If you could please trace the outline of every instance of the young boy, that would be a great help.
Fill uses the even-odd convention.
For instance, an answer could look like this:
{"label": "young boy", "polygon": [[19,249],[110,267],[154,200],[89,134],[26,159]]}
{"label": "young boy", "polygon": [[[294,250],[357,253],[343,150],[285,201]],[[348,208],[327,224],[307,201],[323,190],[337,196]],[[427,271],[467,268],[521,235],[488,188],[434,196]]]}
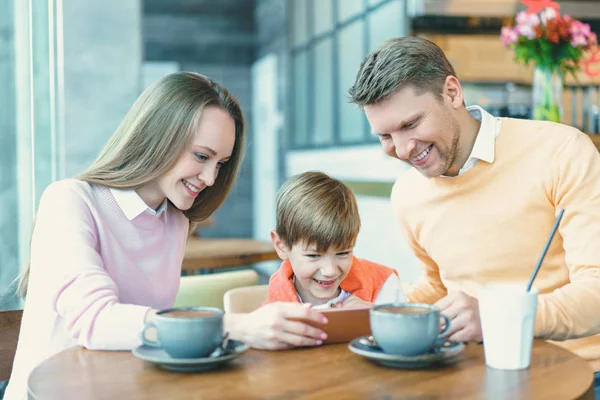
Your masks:
{"label": "young boy", "polygon": [[352,192],[345,184],[320,172],[307,172],[288,179],[278,192],[276,205],[277,227],[270,235],[275,248],[283,262],[278,270],[271,277],[269,284],[269,296],[265,304],[278,301],[308,303],[318,309],[332,307],[359,307],[391,302],[404,299],[397,272],[393,269],[353,256],[353,249],[360,227],[360,219],[356,200]]}

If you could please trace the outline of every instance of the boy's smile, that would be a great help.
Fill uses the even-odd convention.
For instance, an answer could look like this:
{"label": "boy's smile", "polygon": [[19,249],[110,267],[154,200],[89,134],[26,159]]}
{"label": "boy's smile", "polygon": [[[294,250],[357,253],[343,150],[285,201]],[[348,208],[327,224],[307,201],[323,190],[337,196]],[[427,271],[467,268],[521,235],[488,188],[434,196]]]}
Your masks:
{"label": "boy's smile", "polygon": [[322,252],[318,252],[315,245],[306,246],[303,244],[293,245],[288,253],[288,257],[295,275],[295,287],[303,302],[318,305],[324,304],[338,296],[341,292],[340,285],[349,273],[352,262],[352,249],[341,249],[330,248],[326,251]]}
{"label": "boy's smile", "polygon": [[340,290],[339,286],[347,274],[341,275],[335,278],[319,279],[312,277],[308,279],[298,275],[298,273],[303,273],[302,268],[296,268],[292,262],[292,268],[296,277],[295,282],[296,290],[304,302],[309,302],[315,305],[325,304],[330,300],[336,297],[340,294]]}
{"label": "boy's smile", "polygon": [[337,279],[329,280],[320,280],[313,278],[314,281],[321,287],[326,289],[332,287],[336,282],[337,284]]}
{"label": "boy's smile", "polygon": [[353,259],[352,247],[344,249],[338,249],[331,247],[325,251],[318,251],[315,244],[307,245],[302,241],[289,247],[280,241],[276,233],[272,232],[272,237],[276,250],[281,258],[289,260],[294,272],[296,291],[304,303],[310,303],[316,306],[324,304],[338,296],[341,292],[340,285],[349,273]]}

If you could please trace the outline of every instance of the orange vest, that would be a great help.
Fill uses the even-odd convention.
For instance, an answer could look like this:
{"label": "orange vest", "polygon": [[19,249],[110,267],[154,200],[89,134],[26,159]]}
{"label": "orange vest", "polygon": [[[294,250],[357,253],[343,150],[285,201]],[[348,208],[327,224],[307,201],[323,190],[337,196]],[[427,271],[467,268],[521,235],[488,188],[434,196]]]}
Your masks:
{"label": "orange vest", "polygon": [[[346,278],[341,282],[340,287],[347,292],[365,301],[374,302],[379,291],[391,274],[398,275],[397,271],[391,268],[362,259],[354,258],[349,272]],[[294,274],[291,264],[289,260],[285,260],[280,267],[271,277],[269,283],[269,288],[268,299],[263,305],[275,302],[299,302],[298,296],[293,281]]]}

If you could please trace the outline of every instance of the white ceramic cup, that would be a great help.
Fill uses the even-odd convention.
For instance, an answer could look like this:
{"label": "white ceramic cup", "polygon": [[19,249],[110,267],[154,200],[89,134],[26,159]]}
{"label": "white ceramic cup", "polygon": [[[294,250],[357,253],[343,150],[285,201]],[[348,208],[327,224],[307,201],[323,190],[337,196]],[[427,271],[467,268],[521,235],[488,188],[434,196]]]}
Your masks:
{"label": "white ceramic cup", "polygon": [[534,326],[537,307],[538,290],[534,288],[526,292],[526,284],[492,284],[480,289],[478,298],[483,337],[483,342],[486,364],[492,368],[507,370],[513,370],[524,369],[530,366]]}

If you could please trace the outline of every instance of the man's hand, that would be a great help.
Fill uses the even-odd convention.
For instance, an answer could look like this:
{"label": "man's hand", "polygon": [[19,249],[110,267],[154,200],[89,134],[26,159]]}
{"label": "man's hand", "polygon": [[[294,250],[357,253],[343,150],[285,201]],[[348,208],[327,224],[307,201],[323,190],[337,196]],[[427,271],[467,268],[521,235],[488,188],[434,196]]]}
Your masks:
{"label": "man's hand", "polygon": [[444,335],[453,341],[470,342],[468,341],[482,342],[482,332],[477,299],[468,295],[460,291],[451,293],[441,299],[435,304],[439,309],[441,313],[445,315],[451,320],[450,330]]}
{"label": "man's hand", "polygon": [[374,306],[374,304],[370,302],[365,301],[353,295],[350,295],[345,301],[338,303],[336,303],[335,307],[338,308],[364,308],[368,307],[369,308]]}
{"label": "man's hand", "polygon": [[327,323],[327,319],[320,313],[312,309],[310,304],[290,303],[277,302],[266,305],[248,314],[226,314],[224,324],[232,339],[240,340],[257,349],[278,350],[285,349],[296,346],[319,346],[327,336],[323,331],[297,319],[313,321],[320,324]]}

